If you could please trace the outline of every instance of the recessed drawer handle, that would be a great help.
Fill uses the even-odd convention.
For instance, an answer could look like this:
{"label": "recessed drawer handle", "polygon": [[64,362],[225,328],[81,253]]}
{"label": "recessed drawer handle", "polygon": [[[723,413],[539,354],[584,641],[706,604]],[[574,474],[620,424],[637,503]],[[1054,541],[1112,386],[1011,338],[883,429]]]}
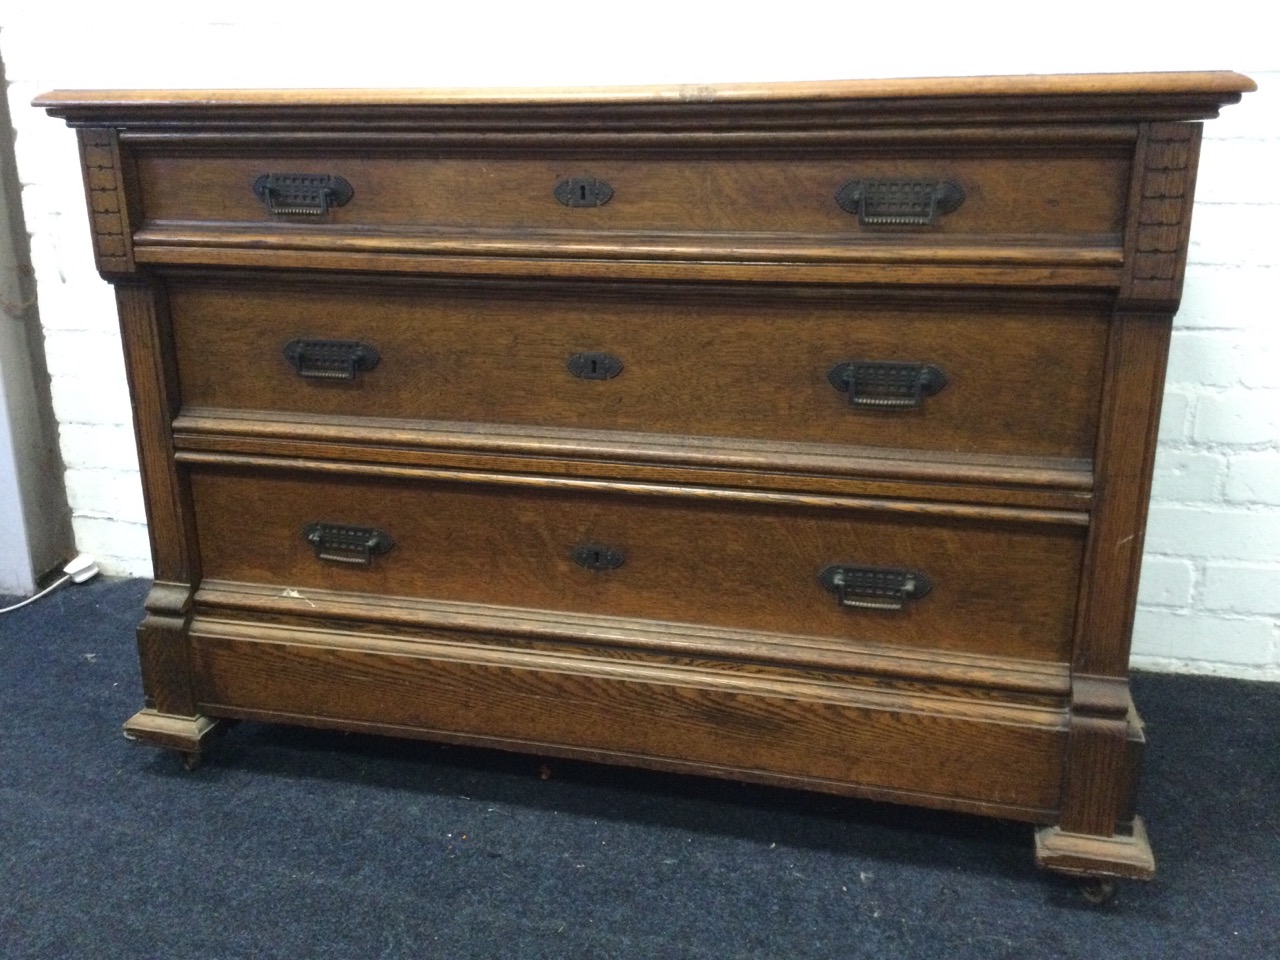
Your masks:
{"label": "recessed drawer handle", "polygon": [[395,544],[389,534],[377,529],[322,522],[312,522],[303,529],[303,537],[313,548],[318,559],[327,561],[354,565],[369,566],[374,556],[386,554]]}
{"label": "recessed drawer handle", "polygon": [[920,406],[924,397],[935,395],[947,385],[947,376],[938,366],[924,363],[849,361],[837,365],[828,372],[828,381],[838,390],[847,393],[849,405],[888,408],[914,408]]}
{"label": "recessed drawer handle", "polygon": [[823,570],[819,577],[824,588],[836,594],[840,607],[888,611],[902,610],[906,602],[918,600],[931,592],[931,583],[923,573],[901,569],[832,565]]}
{"label": "recessed drawer handle", "polygon": [[606,181],[589,177],[573,177],[561,180],[553,187],[553,194],[558,201],[568,207],[599,207],[609,202],[614,192],[612,186]]}
{"label": "recessed drawer handle", "polygon": [[851,180],[841,187],[835,198],[840,207],[848,213],[857,214],[860,224],[868,226],[927,226],[935,224],[940,216],[953,212],[963,203],[965,196],[963,189],[953,181],[879,180]]}
{"label": "recessed drawer handle", "polygon": [[380,362],[380,354],[373,346],[357,341],[298,339],[286,344],[283,351],[285,357],[299,375],[305,378],[332,380],[353,380],[358,372],[372,370]]}
{"label": "recessed drawer handle", "polygon": [[258,176],[253,183],[253,192],[264,204],[270,214],[299,215],[324,215],[333,207],[342,206],[351,200],[354,192],[350,183],[340,175],[271,173]]}
{"label": "recessed drawer handle", "polygon": [[571,553],[571,557],[574,562],[586,569],[600,571],[618,569],[625,561],[625,554],[619,549],[599,543],[585,543],[575,548]]}

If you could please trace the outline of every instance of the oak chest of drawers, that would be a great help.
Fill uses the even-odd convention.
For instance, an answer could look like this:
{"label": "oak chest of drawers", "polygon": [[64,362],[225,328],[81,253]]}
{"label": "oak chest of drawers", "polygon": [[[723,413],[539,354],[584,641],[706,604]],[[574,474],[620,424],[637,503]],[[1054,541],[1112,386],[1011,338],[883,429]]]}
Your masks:
{"label": "oak chest of drawers", "polygon": [[194,759],[220,719],[246,718],[367,730],[759,781],[1020,819],[1037,825],[1037,860],[1049,868],[1098,876],[1150,877],[1154,860],[1133,801],[1143,732],[1128,692],[1127,661],[1168,335],[1185,261],[1200,123],[1253,85],[1232,73],[827,83],[596,91],[58,92],[36,101],[78,128],[98,267],[117,290],[157,576],[138,635],[146,703],[125,731]]}

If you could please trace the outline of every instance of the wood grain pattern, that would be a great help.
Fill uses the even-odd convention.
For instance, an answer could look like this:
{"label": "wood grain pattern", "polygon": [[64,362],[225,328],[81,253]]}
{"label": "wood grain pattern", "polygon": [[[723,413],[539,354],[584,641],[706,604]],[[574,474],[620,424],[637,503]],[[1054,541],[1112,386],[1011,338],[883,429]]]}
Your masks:
{"label": "wood grain pattern", "polygon": [[868,510],[890,515],[1083,527],[1089,527],[1089,515],[1079,510],[1030,509],[1002,506],[821,495],[756,489],[751,486],[703,486],[681,485],[669,482],[636,482],[619,479],[601,480],[549,474],[537,475],[424,467],[404,467],[320,459],[196,452],[183,450],[174,457],[178,463],[244,471],[288,469],[306,471],[318,477],[344,477],[489,485],[517,490],[566,492],[572,494],[634,494],[656,498],[750,506],[795,507],[826,511]]}
{"label": "wood grain pattern", "polygon": [[[145,224],[202,221],[271,224],[282,233],[333,227],[450,228],[467,232],[457,243],[480,240],[486,230],[519,233],[566,230],[604,236],[622,231],[653,234],[652,247],[666,236],[695,231],[708,246],[736,247],[736,235],[769,234],[867,244],[921,237],[962,237],[979,244],[984,236],[1022,234],[1028,238],[1059,237],[1085,246],[1120,245],[1128,172],[1126,157],[1083,158],[1054,155],[1029,158],[880,158],[844,154],[834,159],[779,158],[722,160],[718,157],[640,160],[575,155],[525,158],[412,156],[403,151],[394,158],[325,153],[176,157],[144,153],[136,155]],[[925,228],[868,228],[838,206],[834,195],[851,179],[954,181],[968,195],[959,209]],[[258,175],[273,172],[335,174],[345,177],[356,191],[351,201],[319,218],[271,216],[250,188]],[[601,207],[570,208],[557,201],[552,190],[560,180],[577,176],[599,177],[613,186],[613,198]]]}
{"label": "wood grain pattern", "polygon": [[[616,731],[606,749],[643,763],[645,758],[703,762],[741,779],[755,772],[938,797],[935,805],[950,806],[946,798],[1005,807],[1009,816],[1042,821],[1056,801],[1062,732],[1048,727],[985,724],[916,712],[879,710],[796,695],[644,679],[643,673],[624,679],[366,651],[278,639],[268,631],[265,640],[196,635],[193,646],[209,712],[363,722],[409,730],[483,736],[487,744],[534,751],[597,750],[602,746],[594,732],[604,724]],[[983,771],[998,763],[1016,763],[1020,777],[992,778]]]}
{"label": "wood grain pattern", "polygon": [[[314,616],[298,618],[228,616],[224,613],[195,617],[192,632],[229,639],[286,640],[290,643],[542,671],[580,676],[667,683],[711,689],[808,698],[823,702],[968,719],[984,719],[1066,732],[1066,710],[1060,698],[1015,696],[1011,693],[975,699],[961,687],[892,681],[882,677],[836,678],[821,670],[795,670],[781,664],[756,664],[754,670],[726,669],[727,663],[696,657],[655,657],[648,653],[594,645],[518,644],[510,634],[491,636],[479,631],[467,636],[443,631],[390,631],[382,625],[362,624],[359,629],[335,631]],[[1046,672],[1055,668],[1040,664]]]}
{"label": "wood grain pattern", "polygon": [[[1047,285],[1056,277],[1058,286],[1113,287],[1125,260],[1118,238],[1097,244],[1072,244],[1070,237],[1048,237],[1032,242],[1016,235],[975,238],[932,236],[922,233],[841,236],[828,239],[764,233],[715,234],[614,231],[607,234],[565,230],[475,230],[429,227],[411,229],[352,227],[285,229],[270,224],[214,222],[167,222],[142,225],[133,235],[140,260],[158,264],[198,263],[201,255],[217,266],[293,267],[331,263],[324,257],[342,254],[355,258],[380,253],[396,269],[454,276],[530,272],[529,264],[537,264],[547,277],[571,275],[576,278],[740,281],[750,278],[743,267],[761,270],[780,283],[876,283],[924,287],[945,284],[965,287],[1019,278],[1022,286]],[[398,260],[406,255],[432,255],[430,260]],[[334,269],[361,269],[357,259]],[[566,275],[564,261],[570,261],[580,272]],[[447,269],[457,263],[470,264],[469,270]],[[927,271],[913,280],[907,271]],[[832,269],[857,270],[851,276]]]}
{"label": "wood grain pattern", "polygon": [[335,620],[360,624],[361,633],[391,634],[424,650],[433,640],[462,647],[474,658],[478,644],[495,645],[500,651],[529,650],[541,653],[589,653],[593,658],[648,659],[650,663],[684,664],[719,673],[741,672],[753,675],[818,677],[827,681],[867,689],[933,690],[951,698],[951,711],[962,710],[969,700],[981,700],[989,716],[992,699],[1052,709],[1065,727],[1065,707],[1071,694],[1069,665],[934,649],[920,650],[842,638],[832,639],[697,625],[633,620],[616,616],[514,608],[308,588],[303,590],[205,579],[194,599],[203,630],[214,621],[239,621],[249,633],[263,623],[308,625]]}
{"label": "wood grain pattern", "polygon": [[607,435],[578,431],[525,431],[488,424],[446,424],[426,429],[403,423],[389,425],[350,418],[292,417],[275,413],[237,415],[192,410],[174,420],[178,462],[198,462],[209,457],[283,458],[380,468],[539,475],[563,479],[668,484],[678,487],[746,487],[751,490],[907,501],[926,501],[1046,510],[1077,514],[1073,522],[1087,523],[1092,475],[1091,461],[1054,461],[1019,457],[987,458],[902,456],[903,452],[755,442],[734,443],[705,438],[624,433]]}
{"label": "wood grain pattern", "polygon": [[[299,589],[316,588],[704,624],[1054,661],[1067,659],[1082,538],[1076,528],[1029,527],[849,514],[599,494],[416,483],[200,468],[190,474],[206,577]],[[819,573],[830,564],[913,569],[933,581],[932,594],[894,613],[843,609],[818,582]],[[366,568],[318,561],[301,531],[314,520],[385,530],[396,541],[394,551]],[[569,558],[576,546],[594,542],[615,546],[627,557],[621,568],[605,572],[583,570]]]}
{"label": "wood grain pattern", "polygon": [[[956,452],[1078,458],[1092,456],[1105,343],[1107,313],[1096,304],[1073,309],[1035,304],[1022,309],[996,304],[926,307],[847,298],[831,307],[757,295],[688,302],[680,291],[641,299],[592,298],[571,287],[534,297],[529,289],[500,294],[483,287],[369,291],[367,285],[314,287],[303,279],[269,283],[170,284],[169,295],[184,405],[197,408],[293,412],[424,421],[464,421],[529,428],[560,427]],[[930,362],[946,372],[948,386],[913,409],[889,410],[854,406],[826,379],[831,368],[848,360]],[[359,341],[374,345],[382,356],[377,368],[348,381],[307,381],[286,361],[282,347],[299,337]],[[579,380],[566,369],[570,356],[585,351],[604,351],[623,360],[622,374],[607,380]],[[1006,345],[998,354],[989,350],[992,339]]]}
{"label": "wood grain pattern", "polygon": [[761,250],[699,244],[684,246],[668,238],[659,244],[647,244],[646,259],[627,259],[638,252],[626,241],[582,244],[544,238],[521,242],[507,237],[498,245],[457,239],[356,232],[283,232],[184,225],[178,228],[146,229],[135,232],[135,261],[148,265],[415,274],[423,275],[649,281],[739,282],[777,284],[818,284],[844,288],[854,285],[892,285],[923,288],[987,288],[991,287],[1112,289],[1121,281],[1123,256],[1120,250],[1012,243],[1001,246],[882,245],[809,247],[774,244]]}
{"label": "wood grain pattern", "polygon": [[1147,511],[1163,391],[1165,364],[1173,318],[1167,313],[1138,313],[1118,309],[1113,320],[1101,424],[1095,461],[1098,480],[1086,562],[1086,588],[1082,592],[1074,667],[1083,675],[1120,677],[1126,674],[1146,527]]}

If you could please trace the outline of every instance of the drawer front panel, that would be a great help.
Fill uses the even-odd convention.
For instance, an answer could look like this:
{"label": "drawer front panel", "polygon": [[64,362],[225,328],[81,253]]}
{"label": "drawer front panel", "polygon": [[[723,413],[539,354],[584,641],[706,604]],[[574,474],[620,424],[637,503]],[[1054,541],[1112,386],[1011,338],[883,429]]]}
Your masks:
{"label": "drawer front panel", "polygon": [[[175,156],[142,152],[136,158],[145,218],[150,223],[204,221],[298,228],[352,226],[505,232],[524,231],[593,234],[744,234],[898,242],[909,237],[1035,237],[1040,242],[1120,243],[1130,164],[1126,156],[1080,156],[1061,150],[1047,156],[859,156],[851,149],[837,159],[784,158],[732,159],[697,157],[647,159],[577,156],[536,158],[486,157],[372,157],[347,154]],[[343,178],[352,193],[332,192],[322,214],[272,213],[272,207],[296,210],[285,193],[264,199],[260,177],[273,174]],[[926,198],[936,192],[941,199],[931,217]]]}
{"label": "drawer front panel", "polygon": [[282,642],[223,638],[197,623],[191,657],[204,703],[212,712],[384,725],[397,735],[411,729],[513,749],[662,766],[665,759],[692,773],[703,763],[719,774],[751,779],[763,774],[797,778],[790,784],[964,809],[966,804],[1001,804],[1000,815],[1050,820],[1059,803],[1065,731],[909,710],[898,711],[807,700],[774,692],[719,688],[594,676],[507,666]]}
{"label": "drawer front panel", "polygon": [[[1069,649],[1084,530],[1075,528],[662,496],[534,489],[504,485],[456,485],[425,480],[379,480],[201,466],[191,475],[204,578],[303,590],[311,588],[687,623],[930,649],[944,649],[1048,661],[1063,661]],[[917,581],[895,610],[892,577],[882,571],[908,571]],[[846,568],[845,607],[831,581],[830,567]],[[386,542],[361,553],[375,530]],[[872,569],[869,593],[856,568]],[[328,537],[316,534],[316,522],[334,525]]]}
{"label": "drawer front panel", "polygon": [[[1089,458],[1093,450],[1108,319],[1103,306],[849,303],[744,297],[682,300],[676,295],[553,295],[534,289],[515,293],[441,288],[374,289],[280,281],[279,285],[174,283],[170,295],[183,401],[186,408],[276,411],[443,422],[474,422],[960,452]],[[329,369],[319,353],[300,365],[285,349],[296,342],[334,341],[371,347],[378,360],[370,369]],[[876,382],[877,375],[913,379],[927,364],[943,378],[915,397],[908,384]],[[852,388],[832,372],[843,365],[872,364]]]}

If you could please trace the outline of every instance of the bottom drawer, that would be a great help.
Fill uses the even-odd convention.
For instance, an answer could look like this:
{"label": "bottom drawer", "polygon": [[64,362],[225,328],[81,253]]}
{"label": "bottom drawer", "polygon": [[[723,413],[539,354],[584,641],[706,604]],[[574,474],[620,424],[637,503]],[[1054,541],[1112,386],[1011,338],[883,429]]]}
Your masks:
{"label": "bottom drawer", "polygon": [[[1084,537],[1084,528],[1052,523],[946,517],[893,509],[858,509],[817,498],[790,502],[705,496],[711,492],[547,487],[519,476],[481,484],[309,474],[295,470],[195,466],[190,475],[205,579],[279,586],[283,590],[316,589],[703,625],[862,644],[955,651],[1040,661],[1067,661]],[[375,530],[384,540],[366,554],[357,541]]]}
{"label": "bottom drawer", "polygon": [[375,731],[796,786],[1049,823],[1056,819],[1066,736],[1065,711],[850,689],[810,682],[743,678],[643,661],[605,664],[585,656],[533,659],[517,651],[284,626],[197,619],[192,626],[192,664],[202,713]]}

